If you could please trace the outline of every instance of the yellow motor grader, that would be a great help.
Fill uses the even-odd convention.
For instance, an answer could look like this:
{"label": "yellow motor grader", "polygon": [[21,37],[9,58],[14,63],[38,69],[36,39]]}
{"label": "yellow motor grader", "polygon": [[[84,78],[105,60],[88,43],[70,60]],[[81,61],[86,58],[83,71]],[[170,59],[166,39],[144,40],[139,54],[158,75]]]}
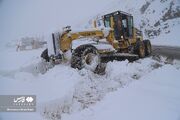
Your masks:
{"label": "yellow motor grader", "polygon": [[[90,69],[96,72],[97,73],[103,69],[102,64],[103,63],[105,63],[109,61],[118,60],[123,60],[128,59],[129,61],[133,61],[138,59],[139,58],[143,58],[151,54],[151,44],[149,40],[143,40],[143,36],[141,31],[134,27],[133,19],[132,15],[121,11],[118,11],[102,16],[103,26],[105,27],[98,28],[88,29],[80,31],[73,31],[70,26],[63,28],[63,32],[57,32],[52,34],[53,46],[54,50],[54,54],[48,54],[48,50],[46,49],[41,55],[42,58],[49,62],[50,61],[54,63],[57,63],[57,61],[61,61],[66,60],[66,52],[71,51],[72,55],[70,60],[71,62],[71,67],[74,68],[80,69],[85,68]],[[79,46],[74,49],[72,49],[72,45],[73,41],[78,40],[82,39],[81,40],[86,39],[95,40],[97,44],[103,43],[104,42],[110,45],[114,48],[112,50],[106,49],[101,49],[101,50],[95,47],[95,45],[91,44],[83,44]]]}

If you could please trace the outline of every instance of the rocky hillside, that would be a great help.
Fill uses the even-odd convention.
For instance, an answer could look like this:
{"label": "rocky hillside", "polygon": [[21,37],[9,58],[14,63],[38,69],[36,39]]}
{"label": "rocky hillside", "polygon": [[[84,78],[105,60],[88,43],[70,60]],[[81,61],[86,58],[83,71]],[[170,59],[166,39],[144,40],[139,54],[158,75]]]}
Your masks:
{"label": "rocky hillside", "polygon": [[140,9],[140,13],[142,14],[143,18],[141,19],[140,26],[143,29],[146,36],[152,38],[156,36],[158,36],[162,33],[168,34],[169,33],[170,33],[174,26],[178,25],[180,28],[180,6],[179,1],[171,0],[150,0],[152,1],[147,1]]}

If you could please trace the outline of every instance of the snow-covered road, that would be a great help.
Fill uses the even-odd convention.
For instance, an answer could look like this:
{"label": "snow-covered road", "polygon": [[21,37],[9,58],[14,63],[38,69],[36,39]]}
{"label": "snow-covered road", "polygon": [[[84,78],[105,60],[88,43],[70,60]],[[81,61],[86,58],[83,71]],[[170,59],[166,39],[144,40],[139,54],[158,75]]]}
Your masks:
{"label": "snow-covered road", "polygon": [[162,55],[173,59],[177,59],[180,60],[180,47],[174,46],[169,46],[157,45],[153,45],[153,47],[152,45],[153,55],[159,55],[157,54]]}

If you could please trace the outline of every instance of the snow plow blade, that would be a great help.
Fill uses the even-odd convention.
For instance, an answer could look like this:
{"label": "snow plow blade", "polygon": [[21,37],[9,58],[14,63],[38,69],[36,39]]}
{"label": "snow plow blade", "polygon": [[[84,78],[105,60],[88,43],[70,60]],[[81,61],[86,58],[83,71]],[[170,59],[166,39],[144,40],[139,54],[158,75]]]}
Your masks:
{"label": "snow plow blade", "polygon": [[111,54],[113,53],[109,53],[107,54],[102,54],[100,55],[101,61],[101,62],[106,63],[110,61],[116,60],[119,61],[123,61],[127,59],[127,60],[131,62],[139,59],[138,55],[126,53],[115,53]]}

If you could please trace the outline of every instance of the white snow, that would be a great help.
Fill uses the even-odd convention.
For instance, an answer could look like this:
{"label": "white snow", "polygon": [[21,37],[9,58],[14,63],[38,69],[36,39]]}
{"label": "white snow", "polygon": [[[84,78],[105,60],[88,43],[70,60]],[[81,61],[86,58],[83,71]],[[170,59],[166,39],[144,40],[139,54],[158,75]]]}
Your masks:
{"label": "white snow", "polygon": [[[106,99],[115,100],[117,99],[117,101],[109,101],[112,108],[110,106],[106,105],[110,111],[103,111],[113,113],[113,110],[117,110],[124,114],[131,114],[127,111],[122,111],[127,107],[133,110],[138,109],[137,111],[141,112],[145,114],[143,118],[149,115],[149,114],[142,110],[145,103],[137,108],[137,105],[141,103],[144,100],[148,100],[147,108],[153,106],[152,109],[161,110],[157,105],[160,101],[164,102],[163,99],[156,98],[158,95],[153,93],[156,89],[161,92],[159,94],[166,97],[165,99],[171,100],[173,97],[178,98],[171,102],[173,103],[166,104],[171,107],[175,104],[178,105],[179,94],[174,90],[178,91],[178,78],[180,70],[178,66],[180,66],[179,61],[175,61],[172,65],[165,65],[163,58],[161,62],[156,61],[151,58],[148,58],[131,63],[127,61],[117,62],[119,61],[110,62],[107,64],[106,75],[102,76],[97,75],[88,70],[84,69],[80,71],[73,69],[70,67],[69,63],[64,63],[60,65],[55,66],[54,68],[50,69],[44,74],[37,73],[35,68],[39,65],[40,61],[39,54],[40,49],[38,50],[18,52],[8,51],[6,52],[13,55],[9,56],[4,56],[4,60],[8,59],[12,60],[15,56],[19,56],[18,59],[21,60],[22,64],[18,63],[18,64],[9,63],[9,61],[4,62],[0,65],[7,64],[13,64],[15,67],[0,68],[0,78],[1,82],[0,87],[0,94],[5,95],[28,94],[37,96],[37,112],[33,113],[0,113],[1,118],[4,120],[8,120],[15,119],[22,120],[26,118],[26,116],[30,116],[34,119],[53,119],[57,118],[68,119],[82,119],[81,116],[82,112],[86,117],[86,114],[89,115],[89,110],[93,109],[99,111],[99,104],[105,104]],[[87,119],[100,119],[104,113],[97,112],[97,115],[93,113],[95,115],[91,117],[87,115]],[[143,98],[144,94],[149,99],[149,91],[153,100]],[[169,114],[165,115],[170,115],[175,114],[170,108]],[[162,114],[157,114],[160,116],[154,118],[159,118],[163,117]],[[132,99],[130,95],[138,95],[136,96]],[[164,66],[158,69],[157,70],[156,66]],[[166,106],[164,106],[164,112],[161,113],[167,112],[166,110]],[[123,100],[120,104],[115,102]],[[148,91],[143,89],[147,88],[150,90]],[[117,117],[114,114],[112,118]],[[134,104],[131,100],[135,100]],[[152,111],[152,115],[156,114]],[[131,88],[132,85],[136,88]],[[119,106],[124,105],[124,108]],[[166,90],[165,88],[170,85]],[[165,86],[161,86],[162,83]],[[130,90],[133,93],[129,93]],[[167,89],[170,90],[168,93]],[[115,95],[119,94],[120,96]],[[174,82],[171,80],[175,80]],[[52,116],[53,114],[55,118]],[[77,116],[77,118],[73,116]]]}
{"label": "white snow", "polygon": [[[168,46],[166,45],[171,46],[180,46],[180,34],[179,36],[178,32],[180,28],[180,26],[178,25],[173,24],[177,21],[175,20],[170,22],[169,21],[169,25],[173,27],[170,28],[170,33],[168,34],[163,33],[159,36],[152,40],[151,39],[152,44],[159,45],[164,45]],[[180,17],[179,19],[176,20],[179,21],[180,21]]]}
{"label": "white snow", "polygon": [[9,71],[20,69],[20,68],[29,66],[30,64],[37,63],[38,60],[40,60],[40,55],[44,49],[44,48],[36,50],[29,50],[17,52],[16,49],[17,48],[12,48],[8,49],[5,49],[0,52],[1,59],[0,66],[0,70]]}
{"label": "white snow", "polygon": [[[72,25],[76,28],[82,27],[82,23],[98,13],[108,13],[117,9],[123,11],[132,13],[134,16],[135,24],[139,26],[141,19],[146,20],[146,18],[152,19],[149,24],[154,24],[158,18],[159,12],[164,8],[163,6],[159,7],[159,1],[155,0],[151,6],[158,13],[152,14],[152,10],[146,11],[142,18],[139,10],[147,0],[137,0],[133,1],[129,0],[114,0],[110,1],[104,0],[95,0],[87,1],[81,0],[73,1],[65,0],[61,1],[57,0],[50,1],[36,0],[27,1],[21,0],[13,1],[9,0],[0,0],[0,16],[1,20],[0,25],[0,57],[0,95],[37,95],[37,111],[32,113],[0,113],[0,120],[50,120],[54,119],[71,120],[101,120],[118,119],[129,120],[133,119],[144,120],[180,120],[180,83],[179,79],[180,75],[180,61],[176,60],[169,64],[167,64],[165,58],[155,59],[151,57],[143,59],[130,63],[126,60],[121,62],[115,61],[107,63],[106,74],[101,76],[93,73],[92,71],[84,69],[82,70],[72,69],[69,62],[58,65],[46,71],[45,71],[47,63],[42,62],[40,56],[41,52],[46,48],[41,49],[21,51],[17,52],[15,47],[16,41],[22,37],[31,36],[44,36],[46,41],[51,41],[51,34],[54,30],[59,29],[67,25]],[[171,32],[169,34],[165,34],[166,31],[152,41],[153,44],[159,44],[176,46],[180,46],[178,33],[179,29],[179,18],[171,21],[166,21],[170,26],[169,28]],[[79,44],[89,43],[89,39],[83,40],[85,39],[74,42],[74,47],[81,45]],[[112,49],[112,46],[106,44],[98,46],[100,48]],[[95,41],[90,41],[98,48]],[[104,30],[104,34],[108,33],[108,30]],[[174,0],[176,4],[180,3],[176,0]],[[166,6],[170,1],[163,5]],[[10,47],[6,45],[10,43]]]}
{"label": "white snow", "polygon": [[110,45],[106,39],[102,39],[98,40],[93,38],[89,38],[87,39],[78,39],[72,42],[72,48],[74,49],[81,45],[86,44],[91,44],[97,48],[99,50],[109,50],[110,51],[115,50],[112,45]]}
{"label": "white snow", "polygon": [[63,120],[85,120],[83,119],[90,120],[108,120],[110,119],[117,120],[121,119],[126,120],[135,120],[133,119],[140,120],[179,120],[180,118],[180,96],[179,92],[180,84],[179,78],[176,76],[180,76],[180,70],[178,70],[174,67],[170,65],[166,65],[156,70],[155,70],[139,79],[138,81],[135,81],[129,85],[119,89],[116,92],[110,93],[100,102],[93,106],[80,112],[69,115],[65,115],[63,116]]}

